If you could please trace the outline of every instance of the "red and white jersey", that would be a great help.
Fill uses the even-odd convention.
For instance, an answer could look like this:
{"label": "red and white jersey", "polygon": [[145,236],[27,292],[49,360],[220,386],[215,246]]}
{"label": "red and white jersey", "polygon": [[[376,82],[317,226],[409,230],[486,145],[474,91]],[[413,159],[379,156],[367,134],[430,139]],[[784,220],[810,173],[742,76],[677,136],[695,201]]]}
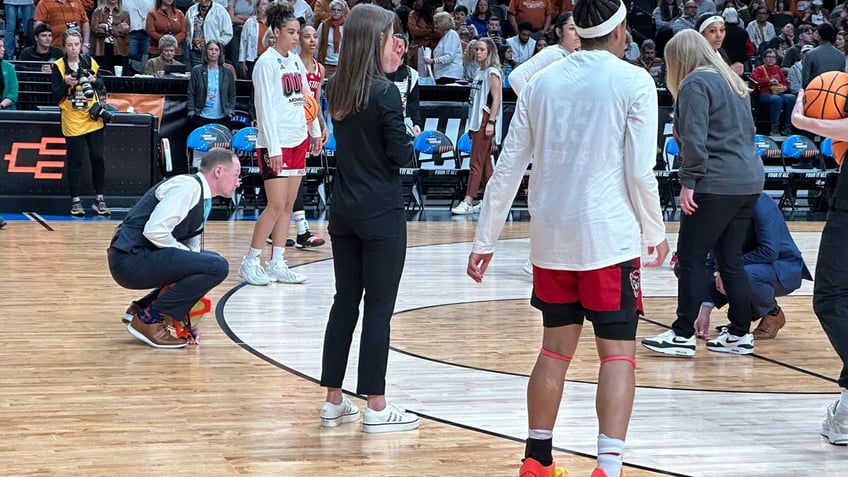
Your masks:
{"label": "red and white jersey", "polygon": [[303,105],[303,95],[309,85],[305,67],[297,55],[290,52],[284,57],[272,47],[259,57],[254,66],[253,79],[258,132],[257,139],[257,147],[267,148],[269,156],[281,155],[283,148],[292,148],[302,143],[308,134],[314,137],[320,137],[320,127],[317,121],[313,121],[308,132]]}
{"label": "red and white jersey", "polygon": [[309,87],[311,90],[314,97],[318,99],[321,86],[322,80],[324,73],[324,67],[314,59],[311,59],[314,63],[316,71],[313,73],[307,71],[306,76],[308,80]]}

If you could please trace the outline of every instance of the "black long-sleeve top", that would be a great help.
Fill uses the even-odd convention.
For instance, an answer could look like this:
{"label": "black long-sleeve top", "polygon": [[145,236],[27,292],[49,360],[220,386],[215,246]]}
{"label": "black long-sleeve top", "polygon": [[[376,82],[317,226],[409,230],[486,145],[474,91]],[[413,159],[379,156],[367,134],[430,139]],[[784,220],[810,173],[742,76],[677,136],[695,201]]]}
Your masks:
{"label": "black long-sleeve top", "polygon": [[334,123],[337,169],[332,198],[333,213],[354,219],[365,219],[378,216],[388,211],[404,208],[399,168],[406,166],[413,154],[412,139],[405,131],[400,94],[396,86],[385,78],[375,78],[371,85],[367,106],[362,110]]}

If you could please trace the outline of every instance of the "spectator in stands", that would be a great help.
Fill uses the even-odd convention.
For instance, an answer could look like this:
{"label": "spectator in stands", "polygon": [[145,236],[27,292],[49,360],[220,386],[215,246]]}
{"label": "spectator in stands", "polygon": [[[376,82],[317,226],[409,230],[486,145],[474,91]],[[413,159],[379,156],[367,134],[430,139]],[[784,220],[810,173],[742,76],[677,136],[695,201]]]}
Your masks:
{"label": "spectator in stands", "polygon": [[802,23],[810,24],[815,26],[819,26],[826,23],[829,23],[829,12],[828,12],[822,8],[822,0],[813,0],[810,4],[809,8],[805,11],[801,19]]}
{"label": "spectator in stands", "polygon": [[682,165],[679,169],[681,218],[677,256],[680,269],[677,316],[671,330],[642,341],[643,346],[659,353],[684,356],[694,356],[696,340],[694,326],[708,283],[703,273],[704,259],[712,249],[716,259],[730,306],[729,317],[732,325],[716,339],[707,341],[708,351],[741,354],[753,354],[754,341],[750,331],[751,309],[751,292],[742,258],[742,248],[754,205],[763,187],[764,175],[763,164],[750,144],[754,142],[755,128],[751,112],[748,86],[716,55],[711,45],[697,32],[684,31],[674,37],[667,46],[665,59],[668,65],[668,86],[675,100],[673,127],[681,150]]}
{"label": "spectator in stands", "polygon": [[[404,123],[406,127],[407,134],[412,137],[416,137],[421,133],[423,126],[420,114],[420,91],[418,85],[418,71],[406,64],[405,59],[404,62],[395,72],[385,74],[389,79],[394,82],[400,92],[402,109],[404,114]],[[405,35],[398,33],[394,33],[395,37],[403,41],[403,51],[402,56],[404,56],[408,45],[408,41]]]}
{"label": "spectator in stands", "polygon": [[763,54],[762,58],[763,64],[755,68],[751,74],[751,81],[755,83],[759,92],[759,102],[761,107],[767,108],[770,113],[771,135],[776,135],[780,134],[779,124],[782,111],[784,120],[783,135],[792,135],[791,126],[792,109],[796,100],[796,96],[790,92],[790,86],[780,67],[776,64],[777,54],[774,49],[768,48]]}
{"label": "spectator in stands", "polygon": [[837,50],[833,45],[836,37],[836,32],[832,25],[826,23],[818,26],[817,31],[820,42],[820,44],[807,54],[803,61],[803,78],[802,83],[804,88],[814,78],[823,73],[830,71],[845,71],[845,54],[841,51]]}
{"label": "spectator in stands", "polygon": [[844,71],[848,71],[848,31],[841,31],[838,33],[837,40],[841,38],[841,42],[837,41],[837,44],[841,44],[841,47],[837,47],[845,54],[846,63],[846,67]]}
{"label": "spectator in stands", "polygon": [[129,64],[133,71],[138,72],[142,72],[146,62],[147,56],[150,46],[150,38],[147,31],[147,18],[148,14],[156,5],[156,0],[123,0],[123,8],[128,11],[130,18],[129,49]]}
{"label": "spectator in stands", "polygon": [[723,10],[722,17],[725,21],[725,36],[721,48],[727,57],[727,61],[732,65],[737,64],[744,65],[755,53],[755,48],[748,35],[745,29],[740,26],[737,12],[734,8],[728,7]]}
{"label": "spectator in stands", "polygon": [[463,53],[460,39],[454,28],[455,27],[453,18],[448,12],[441,12],[434,15],[434,25],[436,33],[441,34],[441,38],[434,48],[432,57],[422,57],[424,63],[433,67],[433,75],[437,84],[450,84],[462,79],[463,71],[462,57]]}
{"label": "spectator in stands", "polygon": [[62,41],[65,30],[77,31],[81,34],[82,42],[82,52],[88,54],[90,47],[90,30],[89,19],[81,3],[63,0],[44,0],[39,2],[36,8],[34,19],[36,28],[41,22],[49,25],[53,34],[52,45],[58,47],[64,48]]}
{"label": "spectator in stands", "polygon": [[[722,13],[729,8],[735,9],[737,13],[737,23],[741,24],[743,30],[750,20],[750,14],[748,6],[745,2],[739,3],[734,0],[727,0],[724,4],[722,9]],[[725,16],[726,24],[728,19]]]}
{"label": "spectator in stands", "polygon": [[[19,18],[26,34],[28,26],[33,19],[35,6],[33,0],[5,0],[5,35],[4,39],[7,46],[6,50],[5,59],[10,60],[12,59],[16,50],[16,26]],[[0,59],[4,58],[0,55]]]}
{"label": "spectator in stands", "polygon": [[[50,63],[54,60],[61,58],[64,54],[63,50],[52,45],[52,41],[53,37],[50,25],[45,23],[41,23],[35,27],[34,32],[35,45],[30,47],[26,47],[19,56],[18,61],[44,62],[45,64],[41,66],[41,71],[46,72],[51,72],[51,67]],[[38,67],[27,67],[21,69],[29,69],[34,70]]]}
{"label": "spectator in stands", "polygon": [[352,9],[337,73],[328,81],[328,95],[337,141],[337,173],[340,179],[334,183],[333,202],[329,222],[333,250],[336,291],[324,337],[321,383],[328,390],[321,412],[321,426],[330,427],[358,420],[361,411],[341,393],[353,336],[362,309],[362,326],[356,391],[367,399],[362,428],[365,433],[406,431],[419,428],[418,416],[385,399],[386,370],[390,336],[390,323],[405,260],[406,240],[406,223],[399,172],[413,152],[411,142],[404,132],[398,92],[385,80],[384,72],[394,72],[399,66],[402,41],[393,37],[394,14],[381,9],[364,5]]}
{"label": "spectator in stands", "polygon": [[628,62],[634,61],[640,56],[639,46],[633,39],[632,33],[629,25],[626,30],[626,37],[627,47],[624,54],[623,59]]}
{"label": "spectator in stands", "polygon": [[789,92],[792,94],[797,95],[802,88],[802,81],[803,59],[809,51],[810,51],[815,47],[812,45],[804,45],[801,49],[801,61],[797,61],[789,70],[787,77],[789,84]]}
{"label": "spectator in stands", "polygon": [[498,47],[498,51],[499,59],[503,73],[503,89],[512,88],[509,79],[512,72],[519,64],[514,60],[514,56],[512,47],[508,45],[505,45]]}
{"label": "spectator in stands", "polygon": [[711,13],[716,12],[716,8],[715,3],[711,0],[696,0],[698,3],[698,10],[697,15],[701,15],[705,13]]}
{"label": "spectator in stands", "polygon": [[497,48],[490,38],[482,38],[477,41],[475,48],[475,59],[480,67],[471,84],[471,94],[467,125],[468,133],[471,137],[471,148],[470,169],[467,189],[464,199],[450,211],[456,215],[466,215],[479,212],[479,205],[472,205],[472,201],[476,199],[481,185],[485,186],[493,172],[491,157],[493,140],[499,143],[498,131],[502,116],[502,74],[497,53]]}
{"label": "spectator in stands", "polygon": [[[104,143],[104,120],[98,116],[92,118],[89,112],[93,106],[103,100],[103,80],[98,76],[99,64],[88,55],[82,53],[82,36],[78,30],[65,30],[61,39],[65,49],[65,55],[53,63],[51,79],[52,99],[60,108],[60,120],[67,147],[67,177],[72,204],[70,213],[74,216],[86,216],[80,197],[83,160],[87,153],[91,166],[92,181],[96,196],[92,209],[99,215],[110,215],[110,211],[105,202],[104,196],[105,174]],[[87,92],[80,84],[80,78],[85,78],[93,88],[93,94]]]}
{"label": "spectator in stands", "polygon": [[500,46],[505,44],[505,40],[502,35],[501,20],[495,16],[491,16],[487,24],[487,31],[486,36],[494,42],[496,46]]}
{"label": "spectator in stands", "polygon": [[642,43],[639,57],[632,63],[646,70],[652,77],[657,87],[665,87],[665,64],[663,60],[656,57],[656,46],[653,40],[647,39]]}
{"label": "spectator in stands", "polygon": [[510,0],[508,11],[509,15],[509,24],[514,32],[519,32],[519,24],[524,22],[529,23],[533,32],[546,32],[550,27],[554,10],[549,0],[536,1],[524,0]]}
{"label": "spectator in stands", "polygon": [[[216,252],[202,249],[202,234],[214,197],[231,198],[238,186],[241,168],[237,158],[229,149],[215,147],[202,157],[198,173],[180,175],[161,182],[149,189],[133,207],[114,233],[108,252],[108,267],[114,280],[123,287],[130,289],[155,289],[144,297],[132,302],[124,318],[129,321],[128,332],[136,338],[155,348],[180,348],[199,343],[199,329],[184,322],[192,307],[211,290],[227,277],[229,269],[228,261]],[[181,322],[188,333],[188,340],[173,336],[166,325],[166,317],[176,324]],[[163,287],[173,285],[169,290],[163,293]]]}
{"label": "spectator in stands", "polygon": [[759,6],[756,10],[756,19],[748,24],[746,30],[753,44],[758,51],[762,51],[765,47],[760,45],[766,45],[777,36],[774,25],[768,21],[769,15],[768,9],[764,6]]}
{"label": "spectator in stands", "polygon": [[536,39],[536,43],[534,47],[533,55],[535,55],[541,51],[549,46],[546,37],[542,37],[537,40]]}
{"label": "spectator in stands", "polygon": [[784,70],[785,71],[797,62],[801,60],[801,56],[800,52],[803,46],[809,45],[815,47],[814,35],[815,36],[813,25],[801,25],[796,29],[798,39],[794,45],[785,52],[781,65]]}
{"label": "spectator in stands", "polygon": [[173,35],[165,34],[159,40],[157,50],[161,54],[148,60],[145,67],[144,73],[150,75],[163,76],[165,73],[165,65],[182,66],[183,64],[175,60],[176,53],[179,43]]}
{"label": "spectator in stands", "polygon": [[777,37],[778,43],[776,48],[778,53],[778,64],[781,65],[787,51],[795,45],[795,29],[793,23],[787,23],[782,27],[781,32]]}
{"label": "spectator in stands", "polygon": [[532,31],[531,25],[527,22],[523,22],[518,25],[518,34],[506,40],[506,44],[512,48],[513,52],[513,59],[518,65],[529,59],[535,53],[535,48],[536,40],[531,37]]}
{"label": "spectator in stands", "polygon": [[[831,12],[829,20],[832,25],[836,28],[839,23],[845,19],[848,14],[848,9],[845,8],[848,0],[845,0],[837,3]],[[844,14],[841,12],[847,12]]]}
{"label": "spectator in stands", "polygon": [[[317,29],[317,27],[331,16],[330,8],[330,4],[332,0],[316,0],[316,1],[313,7],[313,17],[314,25]],[[345,10],[345,16],[350,12],[350,8],[346,2],[343,2]]]}
{"label": "spectator in stands", "polygon": [[563,12],[558,16],[553,29],[555,35],[558,39],[558,43],[547,47],[527,61],[518,66],[512,73],[510,77],[510,85],[517,95],[536,73],[556,61],[565,57],[580,48],[580,39],[577,33],[571,12]]}
{"label": "spectator in stands", "polygon": [[128,66],[130,19],[129,13],[123,8],[121,0],[99,0],[99,6],[93,13],[91,18],[92,32],[94,38],[91,53],[101,68],[114,73],[116,65],[123,68]]}
{"label": "spectator in stands", "polygon": [[[285,250],[290,221],[302,176],[305,175],[305,161],[308,154],[316,155],[320,153],[322,142],[320,123],[317,119],[307,124],[302,104],[305,96],[313,94],[305,87],[310,84],[306,68],[299,56],[292,51],[298,46],[298,32],[302,29],[291,4],[284,2],[274,2],[266,10],[266,21],[276,40],[276,44],[257,59],[252,77],[254,89],[258,133],[257,140],[257,157],[268,200],[267,206],[262,212],[254,227],[249,250],[242,263],[239,272],[243,279],[251,285],[266,285],[273,281],[294,284],[305,282],[306,277],[289,269],[285,261]],[[262,251],[270,234],[273,239],[272,255],[266,269],[259,264]]]}
{"label": "spectator in stands", "polygon": [[470,82],[472,81],[480,68],[479,64],[476,60],[476,45],[478,40],[473,39],[467,45],[463,55],[463,76],[465,81]]}
{"label": "spectator in stands", "polygon": [[467,21],[475,27],[477,31],[477,37],[484,36],[488,33],[488,20],[491,15],[489,7],[489,0],[478,0],[475,7],[472,12]]}
{"label": "spectator in stands", "polygon": [[0,110],[15,110],[18,99],[18,81],[14,65],[4,59],[5,49],[4,39],[0,38]]}
{"label": "spectator in stands", "polygon": [[148,58],[154,58],[162,53],[160,47],[160,41],[165,35],[169,35],[173,36],[177,43],[175,51],[175,58],[181,62],[185,61],[185,52],[182,47],[187,35],[187,22],[184,13],[174,7],[174,0],[156,0],[155,7],[147,13],[145,24],[145,30],[150,40],[150,44],[148,50]]}
{"label": "spectator in stands", "polygon": [[422,71],[423,62],[419,60],[419,49],[424,48],[433,49],[441,36],[436,32],[433,19],[436,0],[416,0],[413,9],[410,13],[408,19],[409,38],[408,61],[410,65],[419,70],[419,75]]}
{"label": "spectator in stands", "polygon": [[682,11],[677,0],[658,0],[657,7],[653,10],[652,15],[654,20],[655,28],[658,31],[667,28],[671,28],[671,24],[674,19],[682,15]]}
{"label": "spectator in stands", "polygon": [[329,5],[330,17],[322,22],[317,28],[318,46],[317,61],[326,67],[326,73],[328,77],[334,73],[338,63],[338,54],[340,50],[340,45],[344,31],[344,25],[347,14],[347,10],[342,0],[332,0]]}
{"label": "spectator in stands", "polygon": [[236,97],[235,86],[235,75],[231,68],[225,67],[223,51],[225,46],[216,40],[210,40],[205,43],[203,63],[193,67],[189,83],[187,103],[188,107],[188,117],[191,121],[194,129],[210,123],[216,123],[229,126],[229,119],[234,113]]}
{"label": "spectator in stands", "polygon": [[[242,31],[245,23],[254,13],[255,0],[228,0],[226,8],[232,22],[233,34],[231,41],[226,45],[225,57],[229,63],[236,65],[239,61]],[[249,76],[245,76],[241,68],[237,68],[237,74],[239,79],[249,79]]]}
{"label": "spectator in stands", "polygon": [[698,11],[698,3],[694,0],[687,0],[683,5],[683,14],[680,16],[672,20],[671,25],[673,33],[676,34],[681,31],[687,29],[694,29]]}
{"label": "spectator in stands", "polygon": [[[468,43],[477,37],[477,32],[476,28],[472,25],[468,23],[459,23],[457,15],[454,18],[457,25],[457,30],[462,43],[463,50],[464,52],[468,45]],[[460,8],[461,6],[456,7]]]}
{"label": "spectator in stands", "polygon": [[[458,29],[460,29],[467,24],[468,14],[469,14],[468,10],[465,6],[461,5],[457,5],[454,9],[453,14],[454,19]],[[475,32],[474,36],[477,36]],[[476,33],[476,27],[475,30]]]}
{"label": "spectator in stands", "polygon": [[302,25],[314,25],[315,23],[313,10],[305,0],[279,0],[289,3],[294,9],[295,17],[300,21]]}
{"label": "spectator in stands", "polygon": [[199,0],[189,8],[186,15],[187,25],[187,39],[190,45],[188,56],[189,64],[192,68],[203,63],[203,59],[206,55],[206,43],[213,40],[217,41],[222,45],[228,44],[232,38],[232,24],[227,10],[220,5],[209,0]]}
{"label": "spectator in stands", "polygon": [[256,0],[254,8],[253,15],[244,23],[238,57],[238,63],[241,76],[248,79],[252,78],[253,68],[256,60],[266,49],[262,41],[264,36],[268,30],[265,18],[265,11],[269,4],[269,0]]}

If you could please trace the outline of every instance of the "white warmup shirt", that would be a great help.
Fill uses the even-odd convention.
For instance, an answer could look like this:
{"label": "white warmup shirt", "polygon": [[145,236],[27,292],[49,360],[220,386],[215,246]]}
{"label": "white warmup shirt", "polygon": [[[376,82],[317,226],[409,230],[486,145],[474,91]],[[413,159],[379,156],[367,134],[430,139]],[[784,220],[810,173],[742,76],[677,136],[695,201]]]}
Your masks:
{"label": "white warmup shirt", "polygon": [[658,129],[656,88],[647,71],[626,63],[608,51],[578,51],[538,73],[522,91],[494,174],[487,186],[472,251],[479,254],[492,252],[530,159],[535,161],[530,179],[528,201],[531,220],[531,261],[537,266],[548,269],[582,271],[597,269],[641,257],[641,234],[648,246],[656,246],[666,239],[654,173]]}
{"label": "white warmup shirt", "polygon": [[513,49],[513,60],[519,64],[523,63],[532,57],[535,50],[536,42],[532,37],[525,43],[521,42],[518,36],[513,36],[513,37],[506,39],[506,44]]}
{"label": "white warmup shirt", "polygon": [[309,126],[308,135],[303,103],[303,94],[311,94],[305,67],[298,56],[290,51],[287,57],[283,57],[273,48],[269,48],[256,61],[253,74],[254,94],[258,133],[257,138],[257,147],[267,148],[269,157],[282,154],[282,149],[298,146],[309,136],[314,137],[321,137],[320,127],[317,118]]}
{"label": "white warmup shirt", "polygon": [[549,65],[568,56],[568,52],[560,45],[553,45],[545,48],[536,54],[513,70],[509,77],[510,85],[517,95],[534,75]]}

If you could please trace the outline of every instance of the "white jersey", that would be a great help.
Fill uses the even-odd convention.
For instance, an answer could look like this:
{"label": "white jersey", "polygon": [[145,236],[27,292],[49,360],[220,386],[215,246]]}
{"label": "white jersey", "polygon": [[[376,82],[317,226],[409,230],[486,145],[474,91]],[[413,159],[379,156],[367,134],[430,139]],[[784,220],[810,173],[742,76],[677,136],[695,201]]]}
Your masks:
{"label": "white jersey", "polygon": [[[253,72],[254,100],[256,110],[258,134],[257,139],[257,147],[267,148],[269,156],[281,155],[283,148],[291,148],[299,145],[308,137],[306,119],[303,106],[303,94],[311,94],[305,66],[296,54],[290,52],[286,58],[273,48],[269,48],[256,61]],[[320,137],[320,126],[317,119],[309,125],[311,137]]]}
{"label": "white jersey", "polygon": [[658,129],[656,89],[653,80],[646,71],[625,62],[604,50],[576,52],[534,76],[520,94],[499,161],[486,190],[473,246],[474,253],[491,253],[531,157],[534,161],[528,192],[529,211],[531,216],[531,261],[537,266],[548,269],[581,271],[597,269],[641,257],[641,235],[648,246],[656,246],[666,239],[654,173]]}
{"label": "white jersey", "polygon": [[568,56],[567,52],[561,45],[553,45],[545,48],[528,59],[513,70],[509,77],[510,85],[517,95],[535,74],[551,64]]}

